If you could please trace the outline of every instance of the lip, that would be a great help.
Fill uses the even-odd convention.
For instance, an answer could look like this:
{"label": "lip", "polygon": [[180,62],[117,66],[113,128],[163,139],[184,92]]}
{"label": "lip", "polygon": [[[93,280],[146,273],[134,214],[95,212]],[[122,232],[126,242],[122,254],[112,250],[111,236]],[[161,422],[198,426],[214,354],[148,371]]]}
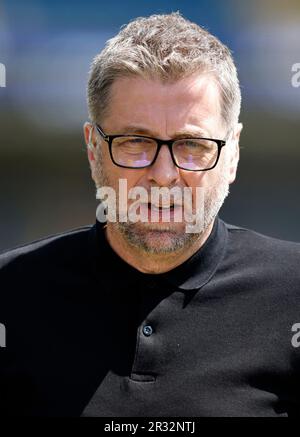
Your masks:
{"label": "lip", "polygon": [[166,206],[159,206],[149,203],[148,206],[148,220],[151,222],[158,222],[156,223],[165,222],[175,222],[175,218],[179,211],[182,207],[181,205],[173,204]]}
{"label": "lip", "polygon": [[153,209],[152,208],[156,210],[169,210],[173,209],[179,205],[170,204],[172,205],[157,205],[149,203],[148,206],[149,209]]}
{"label": "lip", "polygon": [[[161,207],[163,206],[158,206],[150,202],[148,203],[140,203],[139,206],[138,213],[139,219],[137,220],[146,223],[179,223],[183,221],[183,205],[173,204],[167,206]],[[133,211],[137,211],[137,205],[135,204]],[[136,212],[133,216],[134,221]],[[130,208],[129,210],[129,216],[130,214]]]}

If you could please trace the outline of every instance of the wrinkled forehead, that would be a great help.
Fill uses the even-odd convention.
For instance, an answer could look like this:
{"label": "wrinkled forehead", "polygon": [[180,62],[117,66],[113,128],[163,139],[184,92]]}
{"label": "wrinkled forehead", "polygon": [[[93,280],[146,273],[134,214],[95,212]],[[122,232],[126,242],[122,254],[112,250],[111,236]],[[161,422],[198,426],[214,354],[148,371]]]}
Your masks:
{"label": "wrinkled forehead", "polygon": [[117,78],[111,86],[110,95],[105,123],[111,127],[112,123],[117,128],[130,124],[147,124],[149,129],[167,130],[178,129],[179,125],[190,126],[208,127],[214,130],[222,124],[220,90],[215,77],[211,74],[195,74],[179,80],[167,82],[156,79],[133,76]]}

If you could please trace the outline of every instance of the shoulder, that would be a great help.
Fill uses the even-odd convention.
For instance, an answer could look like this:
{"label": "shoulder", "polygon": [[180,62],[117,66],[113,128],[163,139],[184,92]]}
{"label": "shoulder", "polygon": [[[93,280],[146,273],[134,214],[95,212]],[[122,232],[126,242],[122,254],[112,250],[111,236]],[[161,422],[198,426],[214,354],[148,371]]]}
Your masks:
{"label": "shoulder", "polygon": [[239,226],[230,224],[223,222],[228,231],[229,235],[232,240],[240,241],[242,243],[248,243],[250,248],[254,248],[256,247],[260,249],[264,248],[265,250],[272,249],[279,250],[292,251],[300,254],[300,243],[292,241],[284,240],[278,238],[272,237],[254,230]]}
{"label": "shoulder", "polygon": [[[39,314],[47,315],[51,311],[55,312],[66,307],[66,302],[72,297],[83,295],[81,290],[87,287],[87,280],[90,276],[91,262],[93,255],[92,246],[93,226],[89,225],[43,238],[1,253],[0,258],[0,321],[7,326],[14,326],[17,319],[21,320],[25,317],[33,318]],[[14,332],[12,327],[9,332]]]}
{"label": "shoulder", "polygon": [[35,268],[44,261],[48,261],[58,262],[61,258],[66,261],[67,257],[74,257],[82,249],[87,248],[88,245],[89,235],[93,227],[92,225],[87,225],[78,228],[48,236],[31,242],[27,244],[18,246],[12,249],[4,251],[0,253],[0,273],[7,269],[16,268],[20,268],[23,264]]}
{"label": "shoulder", "polygon": [[259,266],[267,271],[272,271],[275,275],[277,270],[278,275],[283,272],[296,274],[300,261],[300,243],[291,241],[288,241],[272,237],[244,227],[228,224],[223,222],[228,232],[228,253],[231,257],[238,264],[246,266],[250,268],[254,265]]}

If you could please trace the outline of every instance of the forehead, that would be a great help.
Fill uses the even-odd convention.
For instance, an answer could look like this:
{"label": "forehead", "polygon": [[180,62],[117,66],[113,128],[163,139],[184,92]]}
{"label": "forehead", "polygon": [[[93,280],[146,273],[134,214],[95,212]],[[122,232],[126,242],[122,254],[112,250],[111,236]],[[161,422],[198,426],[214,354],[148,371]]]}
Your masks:
{"label": "forehead", "polygon": [[121,128],[130,124],[141,125],[157,132],[177,130],[181,127],[205,127],[214,129],[221,123],[221,114],[220,93],[218,85],[214,77],[208,74],[196,74],[173,82],[163,82],[158,79],[147,79],[136,76],[117,78],[111,87],[108,114],[105,121],[109,127]]}

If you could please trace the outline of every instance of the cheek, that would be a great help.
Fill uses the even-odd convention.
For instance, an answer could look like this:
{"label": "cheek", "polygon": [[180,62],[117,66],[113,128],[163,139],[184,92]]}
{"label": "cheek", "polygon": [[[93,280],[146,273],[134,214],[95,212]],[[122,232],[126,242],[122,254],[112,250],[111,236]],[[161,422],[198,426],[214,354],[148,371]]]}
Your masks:
{"label": "cheek", "polygon": [[[202,196],[205,196],[206,190],[210,190],[212,187],[220,184],[220,169],[216,167],[216,168],[209,171],[195,173],[189,172],[189,174],[184,176],[183,179],[186,186],[192,188],[192,199],[193,207],[195,207],[197,203],[201,202]],[[198,198],[197,195],[197,190],[198,192]]]}
{"label": "cheek", "polygon": [[113,167],[116,167],[112,170],[111,175],[114,181],[114,185],[116,186],[124,192],[126,189],[126,195],[128,199],[128,192],[132,189],[136,187],[143,187],[143,184],[141,182],[141,176],[142,170],[133,170],[122,168],[115,166]]}
{"label": "cheek", "polygon": [[193,191],[198,187],[204,187],[210,184],[211,182],[212,175],[209,174],[209,172],[185,172],[182,176],[182,180],[184,181],[184,185],[188,187],[191,187]]}

